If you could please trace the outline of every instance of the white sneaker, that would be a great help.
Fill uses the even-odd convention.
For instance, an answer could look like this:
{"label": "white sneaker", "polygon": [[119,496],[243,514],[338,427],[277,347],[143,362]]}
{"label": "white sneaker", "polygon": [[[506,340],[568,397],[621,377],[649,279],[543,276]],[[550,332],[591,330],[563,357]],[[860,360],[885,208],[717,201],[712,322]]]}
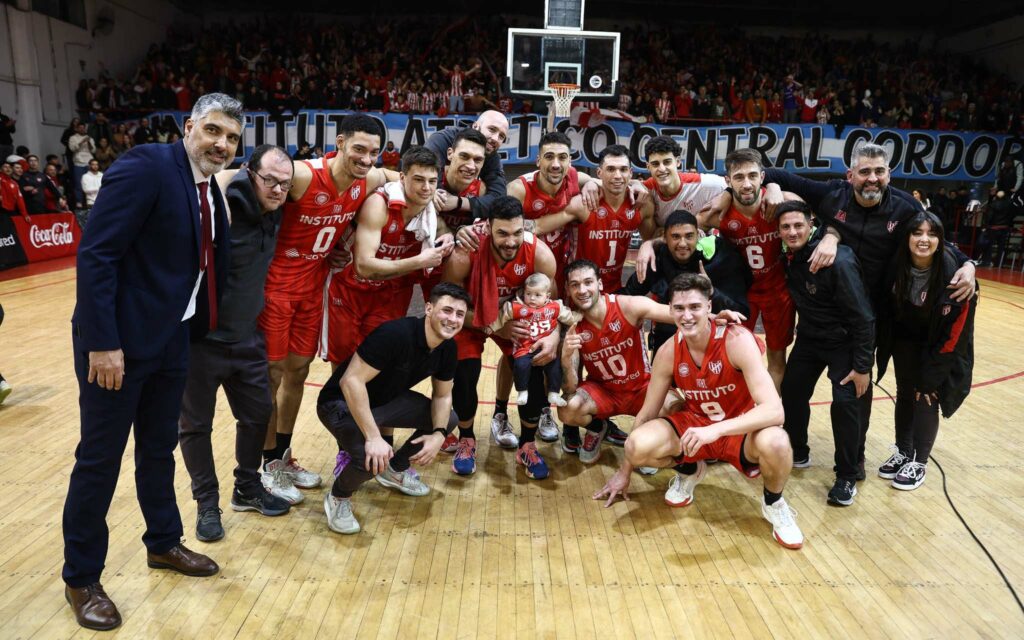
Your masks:
{"label": "white sneaker", "polygon": [[517,391],[517,399],[516,404],[520,406],[526,405],[529,402],[528,391],[529,390]]}
{"label": "white sneaker", "polygon": [[642,475],[651,476],[657,474],[660,470],[659,468],[653,467],[642,466],[635,469],[638,473]]}
{"label": "white sneaker", "polygon": [[378,483],[386,487],[392,488],[407,495],[417,497],[426,495],[430,492],[430,488],[423,482],[419,475],[414,469],[410,468],[403,472],[394,471],[389,464],[383,473],[374,476]]}
{"label": "white sneaker", "polygon": [[789,549],[798,549],[802,547],[804,537],[795,520],[797,514],[795,510],[789,507],[784,498],[781,498],[772,505],[765,505],[763,495],[761,499],[762,515],[773,525],[773,537],[782,546]]}
{"label": "white sneaker", "polygon": [[563,407],[567,406],[567,401],[557,392],[553,391],[549,392],[547,398],[549,403],[557,407]]}
{"label": "white sneaker", "polygon": [[303,494],[295,487],[281,460],[274,460],[264,465],[260,472],[262,485],[273,495],[285,500],[294,505],[301,503],[304,498]]}
{"label": "white sneaker", "polygon": [[324,499],[324,507],[327,518],[327,523],[330,530],[343,534],[354,534],[359,532],[361,528],[353,513],[350,498],[338,498],[331,495],[329,490]]}
{"label": "white sneaker", "polygon": [[672,480],[665,494],[664,499],[665,503],[672,507],[685,507],[692,503],[694,496],[694,489],[703,479],[707,472],[707,464],[703,461],[697,461],[697,472],[688,475],[676,473]]}
{"label": "white sneaker", "polygon": [[498,446],[508,449],[517,449],[519,445],[518,438],[513,432],[506,415],[501,413],[495,413],[492,418],[491,423],[491,433],[492,439]]}
{"label": "white sneaker", "polygon": [[317,474],[309,471],[299,465],[296,459],[292,457],[290,446],[282,455],[282,460],[285,464],[285,473],[287,473],[295,486],[304,489],[311,489],[319,487],[322,482],[321,477]]}
{"label": "white sneaker", "polygon": [[0,379],[0,404],[2,404],[11,393],[13,389],[9,383],[5,379]]}
{"label": "white sneaker", "polygon": [[538,430],[537,435],[542,441],[549,442],[556,442],[559,438],[559,433],[558,426],[553,417],[550,408],[546,407],[542,410],[538,425]]}
{"label": "white sneaker", "polygon": [[601,444],[609,428],[609,421],[602,421],[603,426],[601,431],[595,432],[588,430],[584,430],[584,436],[581,447],[578,451],[578,456],[581,462],[585,464],[593,464],[600,456],[601,448]]}

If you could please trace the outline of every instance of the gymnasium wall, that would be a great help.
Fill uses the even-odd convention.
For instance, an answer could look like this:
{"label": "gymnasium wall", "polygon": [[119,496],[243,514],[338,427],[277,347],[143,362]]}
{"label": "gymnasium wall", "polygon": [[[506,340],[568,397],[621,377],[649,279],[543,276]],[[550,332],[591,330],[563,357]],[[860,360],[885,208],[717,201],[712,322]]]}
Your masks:
{"label": "gymnasium wall", "polygon": [[962,33],[939,39],[937,44],[940,49],[961,53],[969,57],[983,61],[992,68],[1008,74],[1011,79],[1019,84],[1024,83],[1024,13],[1017,16]]}
{"label": "gymnasium wall", "polygon": [[[62,150],[59,140],[63,130],[75,114],[74,92],[81,78],[96,78],[104,68],[116,76],[130,73],[152,43],[163,42],[168,26],[193,19],[164,0],[146,0],[139,2],[116,2],[109,0],[85,0],[87,29],[27,10],[31,5],[30,0],[20,0],[15,4],[0,4],[0,106],[5,114],[17,120],[16,144],[25,144],[34,152],[52,153]],[[114,16],[113,26],[107,30],[97,30],[97,16],[101,11]]]}

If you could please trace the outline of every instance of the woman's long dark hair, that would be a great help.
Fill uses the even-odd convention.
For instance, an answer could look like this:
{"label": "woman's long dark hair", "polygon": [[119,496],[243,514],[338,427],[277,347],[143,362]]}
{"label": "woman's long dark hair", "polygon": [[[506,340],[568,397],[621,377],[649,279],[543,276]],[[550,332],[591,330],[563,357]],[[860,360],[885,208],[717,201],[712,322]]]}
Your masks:
{"label": "woman's long dark hair", "polygon": [[926,289],[927,295],[921,308],[929,313],[935,303],[940,300],[945,288],[944,268],[945,234],[942,222],[935,214],[923,210],[910,219],[906,226],[906,230],[896,251],[895,264],[895,282],[893,292],[897,302],[897,316],[902,306],[902,301],[909,300],[912,277],[910,272],[913,265],[909,244],[912,233],[927,223],[938,237],[938,245],[930,266]]}

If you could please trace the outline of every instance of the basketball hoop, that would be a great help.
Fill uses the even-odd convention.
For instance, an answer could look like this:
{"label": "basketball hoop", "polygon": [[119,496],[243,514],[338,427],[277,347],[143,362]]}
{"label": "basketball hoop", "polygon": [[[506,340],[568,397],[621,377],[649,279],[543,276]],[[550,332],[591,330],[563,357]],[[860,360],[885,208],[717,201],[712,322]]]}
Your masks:
{"label": "basketball hoop", "polygon": [[549,90],[553,97],[555,117],[569,117],[571,113],[571,106],[574,99],[580,90],[579,84],[559,83],[550,83],[548,86]]}

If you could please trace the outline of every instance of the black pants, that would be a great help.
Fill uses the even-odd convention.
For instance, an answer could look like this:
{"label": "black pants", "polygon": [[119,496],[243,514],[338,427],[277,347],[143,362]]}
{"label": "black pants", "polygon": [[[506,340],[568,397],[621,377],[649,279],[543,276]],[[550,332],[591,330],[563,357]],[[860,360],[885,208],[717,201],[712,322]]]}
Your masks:
{"label": "black pants", "polygon": [[118,391],[106,390],[88,380],[88,352],[82,348],[76,336],[73,340],[74,361],[80,396],[81,431],[63,513],[64,563],[62,577],[70,587],[79,588],[99,581],[105,562],[109,534],[105,519],[116,487],[123,455],[132,427],[135,435],[135,479],[137,498],[147,526],[141,539],[149,551],[160,555],[179,544],[183,530],[174,490],[174,450],[177,444],[177,425],[188,368],[189,333],[187,323],[182,323],[159,355],[148,359],[126,359],[122,388]]}
{"label": "black pants", "polygon": [[810,413],[809,402],[821,373],[827,369],[827,375],[832,385],[831,421],[835,448],[835,461],[837,477],[855,481],[862,450],[861,423],[861,401],[857,398],[855,386],[852,381],[844,385],[838,383],[852,371],[852,356],[850,348],[836,349],[825,349],[811,340],[798,338],[789,356],[781,388],[781,393],[785,414],[785,429],[789,435],[795,460],[805,459],[809,454],[807,436]]}
{"label": "black pants", "polygon": [[[337,497],[350,497],[360,485],[373,476],[365,467],[365,438],[344,400],[336,400],[317,405],[318,418],[335,438],[339,448],[351,455],[351,460],[336,479],[332,488],[332,494]],[[396,452],[390,462],[392,469],[399,472],[407,470],[410,465],[409,458],[421,450],[422,444],[411,442],[421,436],[431,434],[434,428],[431,412],[432,400],[416,391],[406,390],[395,395],[394,399],[384,405],[372,408],[371,412],[378,427],[409,428],[416,430]],[[455,413],[451,410],[446,428],[450,433],[459,421]]]}
{"label": "black pants", "polygon": [[[532,354],[527,354],[523,356],[513,358],[513,366],[514,386],[517,391],[523,391],[528,389],[531,381],[533,365],[532,360]],[[558,357],[547,364],[536,368],[541,370],[546,378],[546,388],[548,392],[558,393],[561,389],[562,379],[561,363]]]}
{"label": "black pants", "polygon": [[917,342],[896,340],[893,344],[892,355],[897,388],[895,418],[896,444],[902,454],[926,464],[936,438],[939,424],[939,407],[937,401],[932,401],[930,405],[923,398],[916,400],[916,381],[920,378],[921,358],[924,346]]}
{"label": "black pants", "polygon": [[[978,242],[979,248],[979,261],[981,262],[998,264],[1000,258],[1004,255],[1010,232],[1010,228],[1005,228],[1001,229],[984,229]],[[992,247],[996,247],[996,252],[994,256],[992,254]]]}
{"label": "black pants", "polygon": [[192,481],[192,494],[200,509],[219,507],[219,485],[216,473],[211,437],[218,388],[222,385],[236,423],[235,453],[236,465],[234,472],[236,490],[247,496],[256,495],[263,490],[259,475],[264,440],[272,409],[265,341],[263,333],[257,330],[248,339],[231,344],[205,340],[191,345],[189,369],[178,426],[182,456]]}
{"label": "black pants", "polygon": [[[470,421],[474,419],[478,408],[478,397],[477,388],[481,371],[481,359],[459,359],[454,379],[453,392],[453,407],[460,421]],[[529,402],[518,410],[521,422],[536,424],[541,414],[542,410],[548,406],[544,382],[543,367],[530,367],[530,381],[528,386],[529,396]]]}

